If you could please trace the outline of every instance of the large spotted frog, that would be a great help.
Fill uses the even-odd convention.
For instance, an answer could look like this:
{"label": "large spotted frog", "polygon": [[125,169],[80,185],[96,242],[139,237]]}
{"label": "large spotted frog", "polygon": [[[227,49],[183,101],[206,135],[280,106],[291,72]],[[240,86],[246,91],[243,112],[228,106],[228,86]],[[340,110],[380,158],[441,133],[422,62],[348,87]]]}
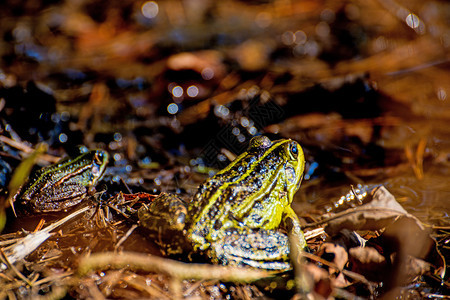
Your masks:
{"label": "large spotted frog", "polygon": [[289,257],[289,245],[287,235],[278,229],[283,228],[297,237],[300,242],[296,247],[303,249],[306,245],[298,218],[291,207],[293,196],[299,188],[303,174],[305,162],[302,149],[298,143],[289,139],[284,139],[273,141],[263,135],[251,139],[248,149],[234,160],[231,164],[203,183],[191,201],[187,203],[172,195],[162,194],[147,207],[141,208],[138,213],[141,224],[145,227],[156,232],[167,231],[181,232],[190,243],[194,251],[205,252],[213,263],[228,265],[244,265],[271,270],[286,270],[290,268]]}

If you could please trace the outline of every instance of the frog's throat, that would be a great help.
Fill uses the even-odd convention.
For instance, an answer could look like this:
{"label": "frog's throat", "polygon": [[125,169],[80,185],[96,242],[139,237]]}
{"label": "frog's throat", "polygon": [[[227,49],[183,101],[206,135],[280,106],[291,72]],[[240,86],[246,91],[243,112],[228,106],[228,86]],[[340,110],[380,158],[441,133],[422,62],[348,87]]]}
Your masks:
{"label": "frog's throat", "polygon": [[[94,177],[92,181],[92,185],[96,185],[99,180],[103,177],[105,171],[109,160],[109,156],[108,152],[102,150],[104,157],[102,164],[99,166],[98,175]],[[90,165],[92,166],[92,162]],[[101,151],[100,149],[99,151]]]}

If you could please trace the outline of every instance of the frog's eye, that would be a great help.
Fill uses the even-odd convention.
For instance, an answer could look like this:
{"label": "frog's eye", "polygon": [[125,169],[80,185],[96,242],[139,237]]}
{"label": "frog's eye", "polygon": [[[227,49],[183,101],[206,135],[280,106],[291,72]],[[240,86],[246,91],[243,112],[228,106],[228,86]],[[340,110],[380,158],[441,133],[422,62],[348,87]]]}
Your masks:
{"label": "frog's eye", "polygon": [[99,151],[97,151],[94,156],[94,160],[95,164],[99,165],[103,164],[104,158],[104,153]]}
{"label": "frog's eye", "polygon": [[298,148],[296,143],[291,143],[290,147],[289,151],[290,149],[290,154],[291,158],[295,160],[296,158],[297,160],[298,154]]}

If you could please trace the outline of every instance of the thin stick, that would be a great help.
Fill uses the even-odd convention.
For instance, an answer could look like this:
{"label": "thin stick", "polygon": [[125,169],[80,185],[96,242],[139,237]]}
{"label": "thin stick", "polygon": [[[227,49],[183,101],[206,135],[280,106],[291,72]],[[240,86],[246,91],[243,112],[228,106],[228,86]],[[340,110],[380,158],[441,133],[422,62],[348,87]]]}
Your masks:
{"label": "thin stick", "polygon": [[151,256],[144,254],[129,252],[125,252],[117,254],[112,252],[96,253],[81,259],[79,266],[78,273],[83,275],[92,270],[97,269],[104,269],[109,267],[114,268],[123,268],[128,267],[136,270],[149,271],[163,274],[180,279],[216,279],[224,281],[241,282],[252,282],[266,277],[270,277],[275,274],[267,271],[244,268],[203,264],[185,263],[159,257]]}
{"label": "thin stick", "polygon": [[115,246],[115,250],[116,252],[119,246],[120,248],[120,245],[126,241],[126,240],[138,226],[139,225],[134,224],[118,242]]}
{"label": "thin stick", "polygon": [[[2,135],[0,135],[0,141],[26,153],[31,153],[35,151],[32,147],[30,147],[23,143],[19,142],[16,141],[12,139]],[[40,155],[40,161],[44,161],[52,163],[57,163],[60,159],[60,157],[55,156],[48,154],[44,154]]]}

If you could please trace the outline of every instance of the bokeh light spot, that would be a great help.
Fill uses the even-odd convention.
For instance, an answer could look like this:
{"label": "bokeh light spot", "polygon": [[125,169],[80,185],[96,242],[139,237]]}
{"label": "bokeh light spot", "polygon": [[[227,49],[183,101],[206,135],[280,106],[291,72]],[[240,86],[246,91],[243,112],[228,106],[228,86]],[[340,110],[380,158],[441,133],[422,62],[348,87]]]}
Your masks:
{"label": "bokeh light spot", "polygon": [[291,31],[287,31],[282,34],[281,39],[282,43],[286,45],[292,45],[295,41],[295,36],[293,32]]}
{"label": "bokeh light spot", "polygon": [[301,30],[297,30],[299,31],[296,31],[294,35],[295,35],[295,44],[302,44],[306,43],[307,39],[307,36],[305,32]]}
{"label": "bokeh light spot", "polygon": [[219,105],[214,108],[214,112],[217,117],[224,118],[228,116],[230,112],[228,108],[222,105]]}
{"label": "bokeh light spot", "polygon": [[255,19],[255,23],[261,28],[266,28],[271,24],[272,20],[272,16],[270,13],[266,12],[261,12],[259,13],[258,13]]}
{"label": "bokeh light spot", "polygon": [[444,101],[445,101],[447,97],[447,93],[446,93],[445,89],[441,88],[438,88],[437,92],[437,96],[439,100]]}
{"label": "bokeh light spot", "polygon": [[240,122],[243,127],[248,127],[250,124],[249,120],[247,120],[249,119],[245,117],[241,117]]}
{"label": "bokeh light spot", "polygon": [[204,80],[211,80],[214,76],[214,71],[210,68],[207,67],[202,70],[201,75]]}
{"label": "bokeh light spot", "polygon": [[408,14],[406,18],[406,22],[408,26],[414,29],[414,28],[418,28],[420,24],[420,20],[418,16],[414,14],[410,13],[411,14]]}
{"label": "bokeh light spot", "polygon": [[148,1],[144,3],[141,8],[141,11],[144,17],[151,19],[155,18],[158,14],[159,10],[159,8],[158,4],[154,1]]}
{"label": "bokeh light spot", "polygon": [[69,121],[70,117],[70,113],[67,111],[62,111],[60,117],[61,121],[65,122]]}
{"label": "bokeh light spot", "polygon": [[114,132],[114,139],[116,142],[120,142],[122,139],[122,135],[120,133],[116,132],[115,134]]}
{"label": "bokeh light spot", "polygon": [[178,98],[182,96],[183,94],[183,88],[180,86],[175,86],[172,90],[172,92],[173,96]]}
{"label": "bokeh light spot", "polygon": [[62,143],[64,143],[68,141],[68,137],[65,133],[61,133],[59,136],[59,141]]}
{"label": "bokeh light spot", "polygon": [[187,90],[187,93],[189,97],[196,97],[199,93],[199,88],[198,90],[197,86],[193,85],[191,86],[189,86]]}
{"label": "bokeh light spot", "polygon": [[316,34],[321,37],[324,38],[328,37],[328,36],[330,32],[330,28],[327,22],[321,22],[317,24],[315,28]]}
{"label": "bokeh light spot", "polygon": [[176,103],[172,103],[167,106],[167,111],[171,114],[175,114],[177,113],[179,109],[177,104]]}

